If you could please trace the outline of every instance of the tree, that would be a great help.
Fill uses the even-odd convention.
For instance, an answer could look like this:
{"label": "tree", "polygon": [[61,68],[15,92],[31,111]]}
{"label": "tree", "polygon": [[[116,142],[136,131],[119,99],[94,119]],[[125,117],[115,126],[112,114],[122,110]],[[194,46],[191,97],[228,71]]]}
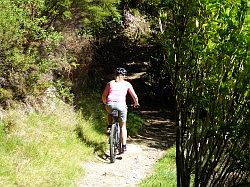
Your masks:
{"label": "tree", "polygon": [[222,186],[227,185],[231,186],[249,181],[249,150],[249,77],[250,73],[248,49],[249,35],[249,25],[246,18],[247,14],[247,1],[222,1],[218,2],[210,1],[197,1],[187,0],[185,1],[162,1],[159,17],[161,29],[160,40],[165,50],[164,57],[166,66],[162,66],[164,71],[171,75],[172,86],[175,97],[175,105],[177,133],[176,148],[177,177],[178,186],[189,186],[192,180],[194,180],[194,186]]}
{"label": "tree", "polygon": [[42,74],[46,72],[52,65],[51,61],[46,60],[45,56],[40,55],[40,51],[42,50],[44,41],[50,43],[59,37],[53,29],[45,29],[41,26],[48,20],[45,17],[41,16],[41,12],[44,8],[43,1],[37,0],[31,1],[27,0],[23,1],[2,0],[0,8],[1,13],[0,18],[0,25],[1,29],[0,33],[1,43],[0,45],[1,53],[0,57],[1,61],[0,63],[1,67],[0,73],[1,79],[1,93],[0,100],[1,104],[6,105],[6,101],[12,99],[12,98],[17,100],[22,99],[26,96],[38,93],[45,88],[47,83],[43,82]]}
{"label": "tree", "polygon": [[[115,0],[91,1],[84,0],[80,1],[68,0],[51,1],[43,0],[3,0],[0,6],[1,15],[0,16],[0,28],[1,26],[0,37],[1,41],[0,48],[1,52],[0,56],[1,62],[0,74],[1,78],[0,83],[1,87],[0,92],[0,104],[5,105],[11,100],[24,100],[28,96],[37,96],[41,94],[52,84],[56,85],[62,92],[68,89],[66,84],[68,77],[63,77],[63,72],[65,67],[77,66],[75,58],[78,58],[68,50],[61,56],[61,50],[64,39],[61,31],[71,28],[70,32],[80,36],[100,36],[107,28],[119,23],[120,13],[117,8],[119,5],[119,1]],[[53,78],[60,80],[52,82]],[[70,72],[74,68],[69,68]]]}

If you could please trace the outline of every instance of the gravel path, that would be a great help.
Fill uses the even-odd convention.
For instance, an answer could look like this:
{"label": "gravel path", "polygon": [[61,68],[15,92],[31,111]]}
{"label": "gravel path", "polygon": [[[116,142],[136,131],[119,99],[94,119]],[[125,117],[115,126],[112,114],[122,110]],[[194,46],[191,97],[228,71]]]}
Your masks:
{"label": "gravel path", "polygon": [[108,156],[110,151],[107,151],[104,157],[97,156],[92,162],[84,163],[82,164],[82,168],[87,172],[83,179],[78,181],[77,184],[78,187],[106,187],[111,186],[132,187],[136,186],[147,176],[152,172],[153,166],[164,154],[165,150],[173,144],[174,134],[174,123],[170,120],[165,118],[160,114],[156,111],[142,111],[141,113],[146,117],[145,124],[145,130],[143,134],[134,138],[129,138],[127,144],[127,150],[125,154],[119,155],[115,162],[111,164]]}
{"label": "gravel path", "polygon": [[78,182],[78,187],[90,187],[121,186],[127,186],[131,187],[135,186],[152,171],[152,166],[159,158],[163,156],[164,152],[162,149],[151,148],[146,145],[136,143],[130,140],[127,146],[127,150],[125,154],[119,155],[115,163],[110,164],[109,158],[105,159],[96,158],[94,162],[84,163],[82,166],[87,172],[84,179]]}

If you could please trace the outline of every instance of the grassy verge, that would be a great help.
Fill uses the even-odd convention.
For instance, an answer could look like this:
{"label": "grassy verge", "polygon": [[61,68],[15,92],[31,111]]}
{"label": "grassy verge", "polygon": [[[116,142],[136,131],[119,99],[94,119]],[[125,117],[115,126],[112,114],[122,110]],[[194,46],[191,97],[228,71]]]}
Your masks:
{"label": "grassy verge", "polygon": [[161,186],[168,187],[175,187],[176,185],[176,174],[175,155],[175,147],[169,148],[166,152],[165,156],[161,159],[160,158],[159,162],[155,165],[153,174],[147,178],[142,181],[139,186],[142,187],[157,187]]}
{"label": "grassy verge", "polygon": [[[77,179],[84,175],[84,171],[80,166],[81,162],[91,159],[96,151],[103,152],[107,146],[107,138],[105,134],[106,124],[106,113],[103,107],[100,103],[97,96],[93,95],[92,97],[86,97],[77,104],[77,111],[71,106],[57,99],[51,103],[41,106],[38,111],[28,112],[28,109],[23,107],[7,110],[4,118],[0,123],[0,186],[75,186]],[[139,124],[140,119],[136,116],[130,118],[132,124]],[[135,128],[132,133],[136,133]]]}
{"label": "grassy verge", "polygon": [[[81,162],[89,158],[93,154],[94,148],[81,141],[76,131],[79,126],[91,129],[92,121],[83,119],[80,113],[76,113],[72,107],[58,100],[57,100],[54,107],[51,105],[44,106],[39,112],[29,112],[24,108],[8,110],[4,118],[0,123],[0,186],[74,186],[77,178],[83,176],[84,172],[80,165]],[[101,142],[105,137],[100,134],[96,134],[97,141]],[[90,134],[93,132],[87,131],[84,135]]]}

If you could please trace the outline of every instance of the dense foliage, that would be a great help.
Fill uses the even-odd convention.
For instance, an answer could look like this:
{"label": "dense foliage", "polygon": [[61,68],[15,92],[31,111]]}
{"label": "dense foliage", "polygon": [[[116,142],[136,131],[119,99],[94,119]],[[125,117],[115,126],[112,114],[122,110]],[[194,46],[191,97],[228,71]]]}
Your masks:
{"label": "dense foliage", "polygon": [[161,15],[160,19],[164,20],[164,24],[165,28],[161,35],[161,40],[166,52],[164,53],[167,66],[163,69],[171,75],[173,93],[175,96],[176,108],[177,140],[176,144],[177,154],[176,160],[177,164],[178,182],[179,186],[190,186],[191,175],[194,175],[194,186],[232,186],[241,183],[249,182],[249,145],[250,141],[249,116],[249,85],[250,75],[248,47],[249,37],[249,20],[246,19],[247,11],[247,1],[189,1],[164,1],[161,10]]}
{"label": "dense foliage", "polygon": [[[35,93],[37,89],[39,89],[44,86],[40,76],[48,70],[51,64],[39,55],[39,50],[42,46],[42,42],[53,38],[53,33],[49,30],[47,31],[40,26],[47,21],[45,17],[39,16],[43,7],[40,1],[36,1],[32,2],[28,1],[17,1],[14,3],[9,0],[5,0],[1,2],[0,10],[1,12],[0,21],[1,29],[0,34],[1,42],[0,46],[1,52],[0,60],[1,67],[0,71],[1,81],[1,92],[0,99],[1,103],[13,98],[18,99],[23,98],[27,94]],[[40,84],[36,84],[41,80]],[[40,10],[36,12],[35,10]]]}
{"label": "dense foliage", "polygon": [[[35,0],[27,0],[23,1],[15,0],[2,0],[0,7],[1,14],[0,17],[0,28],[1,26],[0,37],[1,41],[0,48],[0,63],[1,67],[0,72],[0,83],[1,87],[0,92],[0,101],[2,106],[9,106],[12,100],[27,100],[27,97],[31,98],[34,96],[36,97],[43,93],[46,89],[52,85],[56,86],[63,97],[71,97],[67,86],[67,82],[64,77],[68,74],[68,70],[72,70],[76,65],[78,56],[72,53],[71,48],[64,45],[72,45],[72,40],[67,41],[64,34],[65,30],[70,29],[71,35],[75,34],[81,36],[88,34],[94,35],[98,33],[98,30],[102,30],[107,21],[114,22],[119,22],[120,16],[116,8],[118,1],[102,1],[98,2],[83,0],[84,1],[63,0],[57,1]],[[79,39],[75,37],[74,44]]]}

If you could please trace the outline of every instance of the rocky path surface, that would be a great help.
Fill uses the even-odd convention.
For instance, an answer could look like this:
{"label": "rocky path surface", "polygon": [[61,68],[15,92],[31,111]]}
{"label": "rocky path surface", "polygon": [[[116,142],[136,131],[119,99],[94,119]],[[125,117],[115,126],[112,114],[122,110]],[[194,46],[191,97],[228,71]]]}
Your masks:
{"label": "rocky path surface", "polygon": [[128,150],[125,154],[119,155],[115,163],[111,164],[109,163],[109,159],[103,161],[96,159],[96,161],[83,164],[83,168],[86,169],[87,173],[85,177],[82,181],[79,181],[78,186],[86,187],[117,186],[130,186],[128,187],[136,186],[146,175],[150,174],[153,164],[163,155],[164,151],[157,149],[148,147],[144,145],[140,145],[136,143],[130,142],[128,145]]}
{"label": "rocky path surface", "polygon": [[145,119],[145,128],[144,132],[136,137],[129,137],[128,141],[127,150],[125,154],[119,155],[115,163],[111,164],[108,155],[108,150],[106,156],[102,157],[97,155],[95,159],[91,162],[81,164],[84,170],[85,169],[86,173],[85,177],[77,182],[77,186],[82,187],[92,187],[96,186],[100,187],[113,186],[129,187],[138,186],[141,180],[148,176],[152,171],[153,165],[163,156],[166,149],[171,146],[174,142],[174,124],[170,117],[166,113],[162,113],[156,110],[145,110],[141,112]]}

